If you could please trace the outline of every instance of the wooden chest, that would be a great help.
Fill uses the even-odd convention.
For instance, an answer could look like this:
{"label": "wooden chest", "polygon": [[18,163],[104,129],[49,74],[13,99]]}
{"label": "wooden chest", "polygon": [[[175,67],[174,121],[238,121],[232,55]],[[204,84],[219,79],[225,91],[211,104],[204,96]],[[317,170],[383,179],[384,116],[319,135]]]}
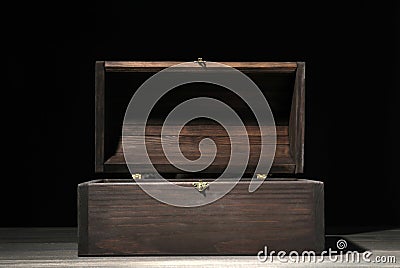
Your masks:
{"label": "wooden chest", "polygon": [[[256,254],[266,246],[271,250],[308,250],[321,251],[324,247],[324,198],[322,182],[295,178],[297,174],[302,174],[304,165],[304,136],[305,64],[301,62],[232,62],[222,63],[245,73],[258,87],[269,104],[276,126],[259,125],[250,108],[237,96],[225,88],[207,84],[188,84],[175,88],[159,99],[152,111],[144,129],[147,153],[155,170],[175,185],[190,187],[195,192],[203,193],[197,188],[192,186],[195,181],[211,182],[223,173],[230,160],[231,142],[225,129],[215,122],[206,118],[193,119],[179,131],[179,147],[186,159],[195,160],[209,151],[199,151],[199,144],[204,137],[214,140],[217,150],[215,158],[207,168],[194,172],[184,171],[170,163],[163,151],[163,142],[168,141],[169,130],[162,130],[162,125],[171,110],[185,100],[204,96],[222,101],[234,110],[244,122],[249,142],[248,162],[242,175],[231,174],[232,178],[240,179],[235,188],[223,197],[207,205],[196,207],[177,207],[163,203],[147,195],[134,180],[113,179],[128,173],[129,153],[140,154],[135,150],[143,132],[138,132],[135,124],[127,125],[125,112],[136,89],[151,76],[157,72],[180,63],[176,62],[96,62],[96,132],[95,171],[100,174],[109,174],[109,179],[89,181],[78,186],[78,218],[79,240],[78,255],[83,256],[102,255],[189,254]],[[255,192],[249,193],[248,189],[257,169],[261,145],[272,148],[265,153],[271,153],[272,164],[267,178]],[[145,164],[134,165],[138,176],[151,178],[143,182],[150,187],[164,187],[164,182],[151,181],[152,166]],[[201,62],[200,67],[212,69],[213,65]],[[226,182],[213,182],[216,188]],[[274,127],[273,136],[268,130]],[[121,138],[123,130],[125,137]]]}

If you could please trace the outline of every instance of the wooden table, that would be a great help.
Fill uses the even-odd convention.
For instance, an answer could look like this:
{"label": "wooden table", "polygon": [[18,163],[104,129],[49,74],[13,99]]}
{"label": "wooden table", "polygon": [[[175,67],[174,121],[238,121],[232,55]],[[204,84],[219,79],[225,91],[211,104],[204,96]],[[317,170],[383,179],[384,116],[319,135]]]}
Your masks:
{"label": "wooden table", "polygon": [[77,232],[75,228],[0,228],[0,266],[5,267],[117,267],[125,266],[132,267],[247,267],[362,267],[400,267],[400,229],[375,230],[360,233],[339,235],[327,235],[327,247],[337,251],[336,242],[340,239],[345,239],[347,243],[346,250],[356,250],[362,254],[366,251],[372,251],[370,259],[374,260],[378,256],[384,256],[388,259],[391,255],[398,263],[369,263],[362,261],[360,263],[332,262],[326,256],[321,263],[311,264],[309,262],[289,263],[278,262],[277,257],[264,263],[257,260],[256,253],[252,256],[157,256],[135,257],[77,257]]}

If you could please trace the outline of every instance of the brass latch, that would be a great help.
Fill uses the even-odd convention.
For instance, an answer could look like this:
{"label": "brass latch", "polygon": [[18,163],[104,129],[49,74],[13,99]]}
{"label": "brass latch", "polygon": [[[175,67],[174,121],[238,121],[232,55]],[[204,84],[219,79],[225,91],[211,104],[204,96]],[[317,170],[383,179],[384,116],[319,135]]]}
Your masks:
{"label": "brass latch", "polygon": [[267,178],[267,174],[256,174],[256,178],[261,180],[265,180]]}
{"label": "brass latch", "polygon": [[205,62],[202,58],[198,58],[198,60],[193,62],[196,63],[200,65],[201,67],[205,68],[206,66],[206,60]]}
{"label": "brass latch", "polygon": [[206,62],[205,60],[204,62],[202,58],[198,58],[196,62],[195,60],[194,63],[197,63],[201,65],[201,64],[205,64]]}
{"label": "brass latch", "polygon": [[199,192],[203,192],[205,190],[209,187],[209,183],[208,182],[204,182],[201,180],[198,182],[194,182],[193,185]]}
{"label": "brass latch", "polygon": [[143,176],[139,173],[134,173],[136,174],[132,174],[132,178],[136,180],[137,179],[141,179],[142,177]]}

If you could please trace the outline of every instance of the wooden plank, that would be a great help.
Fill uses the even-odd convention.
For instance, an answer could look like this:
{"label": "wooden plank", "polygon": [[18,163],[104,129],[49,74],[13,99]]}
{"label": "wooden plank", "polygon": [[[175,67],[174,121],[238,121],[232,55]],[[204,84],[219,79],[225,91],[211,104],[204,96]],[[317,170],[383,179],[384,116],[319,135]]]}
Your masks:
{"label": "wooden plank", "polygon": [[[104,165],[104,172],[109,173],[130,173],[125,163],[117,162],[119,163],[110,163],[108,160]],[[295,163],[289,164],[273,164],[270,170],[270,173],[277,174],[291,174],[295,173]],[[171,165],[157,164],[153,166],[161,173],[185,174],[183,171]],[[218,174],[222,172],[220,167],[216,166],[211,166],[197,173],[204,174],[213,174],[218,173]],[[155,170],[150,166],[146,165],[142,165],[139,169],[135,170],[135,172],[142,173],[151,173]],[[247,167],[244,173],[251,174],[255,172],[255,167]]]}
{"label": "wooden plank", "polygon": [[[113,164],[121,164],[125,165],[126,163],[124,156],[121,152],[110,157],[105,163],[108,164],[112,165]],[[292,159],[293,158],[287,157],[275,157],[273,161],[273,165],[293,165],[295,164]],[[225,161],[229,158],[225,156],[226,157],[221,158],[219,157],[221,162]],[[250,158],[252,162],[249,163],[255,163],[257,157]],[[169,162],[165,162],[165,164],[170,165],[170,163]],[[160,158],[163,156],[157,156]],[[156,163],[159,164],[163,164],[161,163]],[[216,167],[219,168],[220,170],[220,167]]]}
{"label": "wooden plank", "polygon": [[[293,159],[296,157],[296,152],[297,146],[295,145],[296,141],[296,135],[298,122],[297,121],[297,115],[298,93],[297,80],[296,78],[294,89],[293,88],[292,101],[291,108],[289,120],[289,126],[288,130],[290,149],[290,154]],[[297,163],[296,160],[295,163]]]}
{"label": "wooden plank", "polygon": [[[105,68],[107,72],[157,72],[169,67],[179,64],[184,62],[168,61],[154,61],[150,62],[146,61],[105,61]],[[295,71],[298,65],[294,62],[222,62],[220,63],[237,69],[241,71],[248,72],[269,72],[290,73]],[[204,68],[204,65],[194,64],[192,68],[184,68],[188,71],[193,71],[198,70]],[[220,68],[220,66],[208,61],[205,65],[207,69],[213,69]]]}
{"label": "wooden plank", "polygon": [[[229,137],[219,136],[214,137],[202,136],[179,136],[179,141],[182,151],[186,151],[182,147],[198,147],[200,141],[205,138],[209,138],[213,140],[217,145],[228,146],[232,144],[239,145],[243,142],[232,142],[231,144]],[[278,145],[289,145],[289,141],[288,136],[277,136],[275,140],[272,136],[265,136],[261,142],[260,137],[250,136],[249,139],[249,144],[255,146],[259,146],[262,144],[268,145],[276,143]],[[142,142],[142,137],[138,136],[125,136],[124,140],[125,147],[133,149]],[[161,136],[148,136],[145,138],[147,146],[153,144],[161,146]],[[170,144],[177,139],[177,136],[172,136],[168,135],[163,137],[163,139],[166,144]],[[122,142],[121,138],[117,146],[116,152],[123,152]]]}
{"label": "wooden plank", "polygon": [[290,152],[296,164],[296,173],[303,173],[304,165],[304,140],[305,118],[305,62],[298,62],[298,67],[296,71],[296,77],[293,95],[292,102],[290,117],[289,122],[289,130]]}
{"label": "wooden plank", "polygon": [[78,237],[79,241],[78,244],[79,246],[78,251],[84,253],[88,254],[88,242],[89,238],[88,229],[89,224],[88,221],[88,195],[89,197],[88,187],[89,183],[85,182],[87,183],[82,183],[78,185],[77,191],[78,201],[78,220],[77,218],[78,226]]}
{"label": "wooden plank", "polygon": [[[194,208],[179,208],[161,203],[147,195],[135,184],[115,183],[110,180],[104,183],[91,183],[88,197],[89,203],[89,252],[78,252],[79,255],[134,255],[185,254],[254,254],[267,245],[270,250],[314,250],[318,252],[323,250],[324,245],[319,244],[324,234],[319,226],[323,221],[315,207],[313,195],[316,187],[320,187],[320,183],[306,180],[284,181],[266,181],[256,192],[249,194],[248,189],[249,182],[239,182],[232,191],[219,200],[208,205]],[[157,184],[158,189],[162,188],[163,184]]]}
{"label": "wooden plank", "polygon": [[[219,125],[210,125],[188,125],[184,126],[179,134],[186,136],[227,136],[227,132]],[[261,132],[260,131],[261,128],[265,135],[272,135],[274,127],[276,135],[284,136],[289,134],[288,126],[258,126],[246,125],[247,135],[252,136],[259,136]],[[163,135],[176,135],[178,132],[180,126],[168,126],[162,127],[162,125],[147,125],[145,134],[150,136],[154,135],[159,136],[161,133],[161,129],[163,129]],[[138,136],[142,134],[139,130],[138,124],[124,124],[124,135],[134,136]],[[242,135],[241,128],[236,126],[231,126],[232,131],[232,135]]]}
{"label": "wooden plank", "polygon": [[[325,211],[324,204],[324,183],[322,182],[316,182],[314,189],[313,196],[313,203],[315,207],[315,209],[312,215],[313,215],[314,219],[313,221],[315,225],[314,226],[314,231],[317,233],[325,233],[325,216],[324,209]],[[319,246],[317,247],[324,248],[325,246],[325,236],[317,236],[315,242],[315,244]]]}
{"label": "wooden plank", "polygon": [[[149,156],[154,164],[163,163],[168,163],[166,158],[165,158],[163,149],[160,145],[159,147],[153,146],[149,147],[149,145],[145,154]],[[274,156],[278,158],[290,157],[288,145],[276,145],[275,155],[273,152],[273,145],[264,145],[266,148],[266,155]],[[224,165],[229,162],[230,156],[230,146],[224,146],[220,145],[217,149],[218,150],[216,158],[213,165]],[[175,156],[179,155],[179,151],[183,153],[187,157],[192,160],[200,157],[200,153],[197,146],[194,148],[190,145],[184,146],[173,151],[170,155]],[[251,145],[250,149],[249,160],[249,165],[256,164],[259,158],[260,146],[255,145]],[[136,159],[142,155],[137,152],[133,149],[126,152],[130,157],[130,159]],[[120,161],[124,161],[124,156],[123,152],[119,152],[114,154],[111,158],[115,159],[119,159]],[[205,150],[203,152],[203,156],[212,156],[214,152]],[[247,156],[247,153],[242,153],[240,152],[235,155]]]}
{"label": "wooden plank", "polygon": [[[274,257],[274,262],[263,263],[258,261],[255,255],[250,256],[157,256],[145,257],[141,256],[135,257],[92,257],[86,258],[78,257],[77,252],[76,235],[77,231],[75,227],[57,228],[53,227],[37,228],[0,228],[0,267],[7,267],[132,267],[140,267],[163,268],[174,266],[180,268],[197,267],[234,267],[239,268],[258,267],[262,268],[271,267],[275,263],[275,267],[293,267],[293,263],[286,256],[284,259],[286,263],[280,262]],[[352,251],[351,243],[361,255],[366,250],[372,251],[373,256],[395,256],[397,263],[380,264],[385,267],[397,267],[400,259],[400,229],[387,229],[377,226],[366,228],[355,227],[350,234],[342,234],[348,232],[340,228],[331,235],[327,235],[327,239],[332,241],[332,249],[336,250],[335,243],[340,239],[345,239],[348,243],[348,249]],[[368,268],[372,266],[371,262],[364,262],[360,254],[360,262],[350,263],[352,262],[338,263],[326,256],[323,261],[315,265],[315,267],[363,267]],[[304,268],[314,266],[308,262],[299,262],[294,266]],[[372,232],[365,230],[377,230]],[[129,187],[130,183],[125,183]],[[379,267],[379,263],[374,266]]]}
{"label": "wooden plank", "polygon": [[103,172],[104,154],[104,142],[105,112],[105,74],[104,61],[97,61],[95,67],[95,172]]}
{"label": "wooden plank", "polygon": [[[139,157],[147,155],[149,156],[154,164],[167,162],[167,160],[164,155],[164,152],[162,148],[148,148],[146,153],[142,155],[137,152],[133,150],[128,151],[126,155],[130,156],[129,159],[136,159]],[[221,165],[225,166],[229,162],[230,156],[230,147],[226,147],[220,146],[215,159],[212,165]],[[195,160],[200,157],[200,153],[197,148],[192,148],[188,147],[184,147],[184,150],[180,151],[179,152],[179,148],[173,151],[169,155],[170,157],[179,156],[181,151],[189,160]],[[265,156],[277,157],[281,158],[285,157],[289,157],[289,148],[287,145],[277,146],[277,148],[274,155],[271,148],[267,148]],[[250,159],[249,165],[256,164],[257,161],[258,163],[260,148],[256,146],[252,146],[250,150],[249,160]],[[204,150],[201,154],[205,157],[211,157],[214,155],[213,151]],[[243,152],[239,152],[234,155],[243,159],[249,155]],[[117,157],[123,154],[121,153],[123,152],[117,153],[112,157]],[[243,147],[239,147],[239,150]]]}
{"label": "wooden plank", "polygon": [[[118,154],[111,157],[105,162],[105,167],[104,171],[112,173],[130,173],[126,165],[125,160],[122,154]],[[269,173],[295,173],[295,165],[290,157],[283,157],[281,158],[275,158],[272,166]],[[152,165],[145,165],[143,164],[135,171],[143,173],[152,172],[153,170],[153,166],[160,172],[182,174],[182,170],[178,169],[172,165],[168,162],[164,161],[164,163],[156,163]],[[204,170],[200,171],[200,173],[218,173],[222,172],[221,166],[227,164],[227,159],[222,159],[226,162],[222,162],[220,159],[218,165],[211,165]],[[246,170],[246,173],[253,173],[255,170],[255,165],[249,165]],[[252,162],[255,163],[255,161]]]}

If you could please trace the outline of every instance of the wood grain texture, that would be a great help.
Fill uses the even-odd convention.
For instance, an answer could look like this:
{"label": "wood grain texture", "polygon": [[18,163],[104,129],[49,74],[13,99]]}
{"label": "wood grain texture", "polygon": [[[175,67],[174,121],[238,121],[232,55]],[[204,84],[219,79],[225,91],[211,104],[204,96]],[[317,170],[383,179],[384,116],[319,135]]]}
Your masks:
{"label": "wood grain texture", "polygon": [[[205,138],[209,138],[213,140],[217,145],[228,146],[232,144],[236,145],[240,145],[243,143],[236,141],[231,142],[227,136],[183,136],[167,135],[162,137],[158,136],[146,136],[145,140],[148,147],[150,142],[150,144],[161,144],[161,138],[166,144],[171,143],[179,138],[180,146],[185,146],[187,147],[192,146],[187,149],[194,149],[193,147],[197,147],[200,141]],[[249,137],[249,143],[251,146],[270,145],[274,144],[275,140],[273,137],[266,136],[261,141],[260,137]],[[142,139],[140,136],[125,136],[124,141],[125,148],[134,148],[141,143]],[[276,136],[276,145],[289,145],[289,141],[288,136]],[[115,151],[118,153],[123,151],[122,140],[121,138]],[[183,147],[181,151],[185,151]]]}
{"label": "wood grain texture", "polygon": [[[132,157],[136,156],[139,157],[147,155],[153,160],[153,164],[169,164],[166,158],[164,162],[165,155],[162,149],[161,144],[157,146],[147,144],[147,153],[142,154],[137,152],[133,149],[130,149],[129,146],[125,147],[126,151],[125,154],[129,156],[128,159],[135,159]],[[201,155],[197,145],[194,148],[194,143],[189,143],[191,144],[183,145],[181,144],[180,148],[176,148],[169,153],[169,156],[175,156],[179,155],[179,151],[183,153],[183,155],[189,159],[193,160],[198,158],[202,155],[210,157],[214,155],[212,151],[204,149]],[[217,149],[216,158],[213,165],[218,165],[220,169],[223,169],[222,165],[226,164],[230,157],[231,159],[230,145],[224,145],[218,144]],[[274,155],[273,149],[274,145],[264,145],[267,151],[266,156],[281,158],[289,157],[289,145],[277,145]],[[238,146],[240,153],[235,154],[243,157],[240,160],[244,157],[249,157],[249,165],[254,165],[258,161],[260,152],[260,145],[255,145],[253,143],[250,147],[250,154],[240,151],[240,149],[247,147],[245,146]],[[109,159],[120,156],[118,155],[123,155],[123,152],[118,152]],[[137,162],[138,164],[142,162]]]}
{"label": "wood grain texture", "polygon": [[[169,67],[179,64],[184,62],[168,61],[150,61],[152,62],[144,61],[105,61],[105,68],[107,72],[157,72]],[[255,72],[278,72],[282,73],[289,72],[294,72],[298,65],[294,62],[220,62],[223,64],[237,69],[244,72],[250,71]],[[193,64],[193,68],[184,68],[188,71],[204,68],[205,65]],[[219,66],[211,62],[205,64],[206,68],[211,69],[219,68]]]}
{"label": "wood grain texture", "polygon": [[[179,132],[178,127],[171,126],[165,127],[163,133],[164,145],[172,145],[175,136],[170,134],[174,134],[179,133],[179,146],[172,155],[177,155],[179,149],[189,160],[194,160],[200,158],[199,144],[202,139],[209,138],[215,142],[217,149],[216,158],[211,167],[203,171],[203,173],[216,172],[222,171],[228,164],[230,159],[232,144],[242,152],[246,151],[247,146],[241,138],[240,141],[232,143],[224,129],[219,124],[214,125],[187,125]],[[285,173],[294,171],[294,163],[291,159],[289,151],[288,126],[276,126],[276,136],[274,136],[275,127],[267,126],[260,126],[246,126],[250,150],[248,166],[248,173],[255,169],[259,159],[261,148],[261,144],[267,148],[266,154],[270,154],[277,158],[281,159],[285,158],[289,160],[289,165],[285,164],[272,170]],[[151,125],[146,127],[146,144],[147,152],[152,162],[161,173],[168,172],[177,172],[180,171],[173,167],[165,156],[161,141],[161,125]],[[137,125],[133,124],[124,124],[125,144],[125,149],[127,154],[131,155],[130,159],[137,159],[138,153],[134,150],[139,145],[141,140]],[[122,167],[125,162],[121,138],[114,153],[106,162],[105,166],[112,165],[111,170],[107,166],[104,170],[117,171],[121,166],[126,172],[126,168]],[[238,127],[233,127],[232,136],[243,136]],[[212,151],[203,150],[203,155],[214,155]],[[150,167],[143,165],[140,170],[148,171]],[[262,141],[259,130],[262,129],[264,134]],[[237,163],[231,162],[231,165],[237,165]],[[247,157],[247,154],[243,153],[243,157]],[[276,140],[277,146],[273,145]],[[136,160],[135,164],[140,164]],[[274,163],[275,166],[279,161]]]}
{"label": "wood grain texture", "polygon": [[88,253],[88,226],[89,228],[88,219],[89,215],[88,214],[88,196],[89,198],[88,187],[89,183],[87,181],[86,183],[82,183],[78,185],[78,190],[77,194],[78,198],[78,204],[77,202],[78,208],[78,237],[79,241],[78,244],[79,248],[78,251],[84,253],[82,254]]}
{"label": "wood grain texture", "polygon": [[[80,187],[80,195],[88,194],[88,237],[87,241],[88,251],[78,251],[79,255],[130,255],[197,254],[247,254],[254,255],[266,245],[271,250],[310,250],[321,251],[324,247],[323,218],[321,211],[323,204],[322,192],[323,184],[319,182],[304,180],[287,181],[283,180],[267,180],[255,193],[248,193],[249,181],[240,181],[231,192],[218,201],[205,206],[194,208],[180,208],[160,203],[143,192],[138,185],[130,181],[118,181],[106,180],[89,182],[87,193]],[[163,183],[153,183],[158,189],[162,189]],[[190,182],[181,182],[180,185],[190,186]]]}
{"label": "wood grain texture", "polygon": [[296,77],[294,89],[293,94],[291,110],[289,122],[289,131],[290,153],[293,158],[296,165],[295,173],[303,173],[304,167],[304,149],[305,115],[305,62],[298,62],[298,67],[296,71]]}
{"label": "wood grain texture", "polygon": [[[316,233],[320,233],[325,234],[325,222],[324,220],[320,221],[320,219],[325,219],[324,196],[324,188],[322,183],[320,187],[316,187],[314,190],[314,197],[313,197],[315,209],[314,215],[315,219],[314,223],[315,221],[314,229]],[[325,237],[323,236],[316,236],[315,239],[316,237],[315,243],[319,245],[320,245],[325,243]]]}
{"label": "wood grain texture", "polygon": [[[285,268],[289,267],[304,268],[316,267],[321,268],[344,267],[350,268],[393,267],[398,268],[398,263],[400,259],[400,229],[390,229],[375,227],[364,229],[357,226],[349,235],[348,230],[339,229],[327,236],[327,246],[336,249],[334,245],[339,239],[344,239],[349,242],[347,250],[357,250],[360,255],[360,262],[348,262],[340,263],[325,255],[322,262],[311,264],[307,261],[295,263],[289,261],[288,256],[284,258],[284,262],[280,262],[275,255],[272,261],[266,263],[258,261],[255,256],[174,256],[101,257],[77,257],[76,228],[61,228],[47,227],[45,228],[0,228],[0,267],[86,267],[107,268],[116,267],[179,268],[201,267],[214,268],[257,268],[274,267]],[[363,261],[362,256],[366,250],[372,251],[373,256],[394,256],[397,262],[382,264]]]}
{"label": "wood grain texture", "polygon": [[[162,121],[158,125],[147,125],[145,130],[145,134],[149,136],[161,136],[161,130],[163,130],[163,135],[176,135],[179,131],[179,134],[185,136],[226,136],[227,132],[222,129],[220,125],[203,124],[189,125],[184,126],[180,132],[178,126],[168,126],[162,127]],[[248,136],[260,136],[260,128],[266,136],[271,135],[275,132],[277,136],[288,136],[288,126],[258,126],[246,125],[245,127]],[[124,124],[124,135],[129,136],[136,136],[141,135],[137,124]],[[233,136],[244,134],[240,131],[241,127],[231,126]]]}
{"label": "wood grain texture", "polygon": [[[115,173],[129,173],[123,154],[116,154],[111,157],[105,162],[104,167],[104,172]],[[272,166],[269,173],[276,173],[274,174],[285,173],[295,173],[295,164],[291,158],[275,158]],[[147,173],[153,173],[153,166],[158,170],[161,170],[165,173],[172,173],[179,174],[186,173],[181,170],[175,167],[169,163],[165,163],[159,162],[151,166],[142,164],[137,168],[136,172]],[[228,162],[215,163],[218,165],[211,165],[205,169],[198,173],[218,173],[222,172],[221,166]],[[255,170],[255,165],[249,165],[244,173],[253,173]],[[218,161],[227,161],[227,159],[222,159]],[[194,165],[188,167],[193,167],[198,168]]]}
{"label": "wood grain texture", "polygon": [[104,137],[105,118],[105,76],[104,61],[97,61],[95,67],[95,172],[104,172],[103,162],[104,164],[104,142],[105,136]]}

